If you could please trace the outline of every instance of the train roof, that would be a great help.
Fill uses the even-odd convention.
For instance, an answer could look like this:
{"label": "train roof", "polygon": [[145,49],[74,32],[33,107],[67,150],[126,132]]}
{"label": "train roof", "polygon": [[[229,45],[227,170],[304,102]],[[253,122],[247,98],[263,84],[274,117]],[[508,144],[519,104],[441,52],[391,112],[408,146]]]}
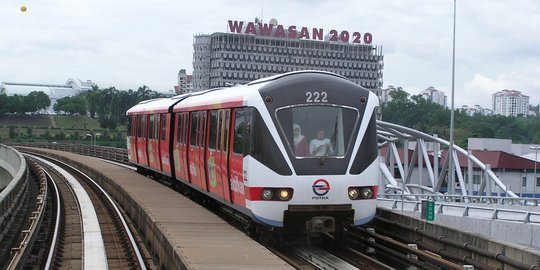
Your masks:
{"label": "train roof", "polygon": [[128,115],[144,114],[157,113],[166,113],[173,104],[178,101],[171,98],[156,98],[158,99],[145,100],[140,102],[136,105],[129,109],[126,113]]}
{"label": "train roof", "polygon": [[344,77],[334,73],[324,71],[312,70],[305,70],[301,71],[297,71],[280,74],[260,79],[251,82],[245,85],[240,85],[224,88],[216,88],[197,92],[189,93],[169,98],[155,99],[141,102],[127,111],[128,115],[159,113],[176,112],[198,110],[207,110],[236,107],[248,106],[250,99],[260,97],[259,90],[264,86],[278,81],[283,78],[296,75],[309,74],[316,74],[332,76],[336,78],[340,78],[349,81]]}

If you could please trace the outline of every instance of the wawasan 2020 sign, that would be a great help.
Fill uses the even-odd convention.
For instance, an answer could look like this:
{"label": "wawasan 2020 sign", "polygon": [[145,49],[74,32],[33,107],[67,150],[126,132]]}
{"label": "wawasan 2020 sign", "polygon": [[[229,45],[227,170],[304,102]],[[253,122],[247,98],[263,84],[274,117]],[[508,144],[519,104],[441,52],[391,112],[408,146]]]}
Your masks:
{"label": "wawasan 2020 sign", "polygon": [[[274,20],[271,20],[270,23],[259,23],[228,20],[228,30],[232,33],[257,35],[262,36],[271,36],[275,37],[297,39],[320,40],[320,41],[324,40],[325,33],[324,29],[320,28],[296,27],[298,26],[293,25],[286,27],[278,23]],[[352,32],[352,34],[348,31],[340,31],[333,29],[328,32],[329,36],[329,41],[334,42],[340,41],[355,44],[371,44],[373,40],[372,33],[366,33],[362,34],[359,32]]]}

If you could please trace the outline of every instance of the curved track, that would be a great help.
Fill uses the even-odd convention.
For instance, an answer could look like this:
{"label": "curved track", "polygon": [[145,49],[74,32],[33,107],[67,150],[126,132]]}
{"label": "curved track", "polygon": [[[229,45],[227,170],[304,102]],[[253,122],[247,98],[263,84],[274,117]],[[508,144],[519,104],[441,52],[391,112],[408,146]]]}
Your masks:
{"label": "curved track", "polygon": [[55,211],[57,214],[55,223],[51,239],[51,248],[45,264],[45,269],[56,268],[114,269],[146,269],[145,261],[121,212],[108,194],[92,180],[79,171],[61,162],[48,160],[35,156],[30,156],[40,162],[50,176],[52,185],[58,187],[54,189],[59,191],[59,195],[55,195],[60,203]]}

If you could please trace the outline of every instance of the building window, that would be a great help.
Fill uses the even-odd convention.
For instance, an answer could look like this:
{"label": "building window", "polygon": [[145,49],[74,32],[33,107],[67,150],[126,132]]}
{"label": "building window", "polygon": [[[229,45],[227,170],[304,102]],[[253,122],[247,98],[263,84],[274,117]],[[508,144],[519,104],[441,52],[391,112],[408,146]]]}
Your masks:
{"label": "building window", "polygon": [[524,176],[522,178],[522,186],[525,187],[526,187],[527,178],[528,177]]}
{"label": "building window", "polygon": [[540,187],[540,177],[537,177],[536,180],[536,186],[539,187]]}
{"label": "building window", "polygon": [[480,184],[481,176],[482,175],[473,175],[473,184]]}

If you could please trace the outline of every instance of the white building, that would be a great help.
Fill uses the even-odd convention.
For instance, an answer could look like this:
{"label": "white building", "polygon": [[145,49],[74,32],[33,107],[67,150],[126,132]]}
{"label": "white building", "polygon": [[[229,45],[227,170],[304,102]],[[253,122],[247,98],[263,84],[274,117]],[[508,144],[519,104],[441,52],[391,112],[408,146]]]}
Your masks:
{"label": "white building", "polygon": [[176,94],[181,94],[186,93],[193,92],[193,76],[187,74],[185,69],[181,69],[178,74],[178,84],[179,85],[175,86],[175,90]]}
{"label": "white building", "polygon": [[431,86],[426,89],[420,93],[425,99],[438,104],[444,107],[447,107],[447,96],[441,91],[436,89],[432,86]]}
{"label": "white building", "polygon": [[529,111],[529,96],[523,95],[520,91],[514,90],[510,90],[504,89],[504,90],[497,92],[492,95],[492,100],[493,112],[495,115],[514,116],[526,117]]}
{"label": "white building", "polygon": [[228,33],[218,33],[198,35],[194,36],[193,73],[193,85],[194,91],[239,84],[244,84],[254,80],[276,74],[299,70],[315,69],[337,73],[362,86],[373,91],[378,90],[382,85],[383,56],[381,48],[371,45],[372,34],[366,33],[340,31],[338,36],[332,36],[333,30],[327,31],[323,29],[280,25],[273,18],[270,23],[229,21]]}
{"label": "white building", "polygon": [[486,116],[493,115],[493,111],[490,109],[481,107],[480,105],[475,105],[472,107],[466,106],[468,105],[464,105],[463,104],[462,109],[467,115],[472,116],[475,114],[480,114]]}
{"label": "white building", "polygon": [[389,85],[387,88],[383,89],[380,90],[379,95],[380,102],[384,104],[385,103],[390,102],[392,99],[390,93],[397,90],[393,85]]}
{"label": "white building", "polygon": [[91,90],[95,83],[89,80],[83,82],[78,79],[73,79],[69,78],[64,85],[56,84],[23,83],[3,82],[0,87],[0,94],[7,94],[8,96],[19,95],[25,96],[34,91],[41,91],[48,95],[51,101],[51,105],[43,112],[47,114],[53,114],[54,112],[53,108],[57,100],[69,96],[74,96],[85,91]]}

